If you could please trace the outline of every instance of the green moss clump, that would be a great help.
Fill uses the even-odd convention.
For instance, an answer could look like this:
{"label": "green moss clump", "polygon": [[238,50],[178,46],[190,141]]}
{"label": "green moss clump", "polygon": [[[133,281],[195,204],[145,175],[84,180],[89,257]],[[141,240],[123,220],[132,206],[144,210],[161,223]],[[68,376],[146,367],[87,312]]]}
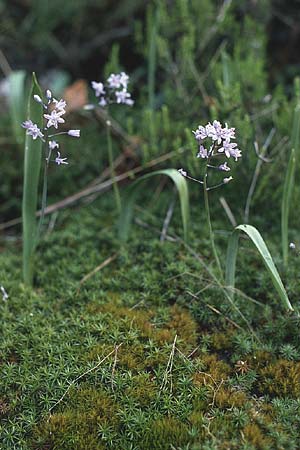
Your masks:
{"label": "green moss clump", "polygon": [[279,360],[261,369],[259,373],[260,377],[259,388],[261,393],[267,393],[272,396],[279,396],[277,397],[288,396],[298,398],[300,395],[300,362],[296,362],[280,359]]}
{"label": "green moss clump", "polygon": [[166,417],[161,419],[155,420],[151,423],[149,429],[145,435],[143,441],[143,450],[169,450],[172,444],[173,448],[178,448],[188,443],[190,439],[187,425],[172,417]]}
{"label": "green moss clump", "polygon": [[222,387],[216,391],[215,395],[215,399],[216,405],[220,408],[225,409],[234,407],[238,407],[240,408],[244,406],[247,401],[247,397],[245,393],[241,391],[237,391],[233,390]]}
{"label": "green moss clump", "polygon": [[232,349],[233,343],[233,339],[235,332],[235,331],[230,329],[225,332],[216,332],[210,335],[211,343],[212,350],[213,349],[217,351],[226,351]]}
{"label": "green moss clump", "polygon": [[105,450],[106,446],[98,432],[99,427],[108,423],[113,426],[117,427],[118,423],[117,415],[118,409],[117,405],[107,395],[104,391],[90,388],[84,389],[72,389],[68,397],[68,409],[62,412],[58,412],[50,415],[47,420],[40,425],[34,432],[33,448],[39,450],[43,449],[64,450],[100,450]]}
{"label": "green moss clump", "polygon": [[203,370],[200,372],[196,372],[193,379],[196,386],[205,385],[213,385],[221,382],[226,380],[229,376],[231,372],[230,366],[225,362],[219,359],[218,359],[217,355],[213,354],[207,354],[198,359],[199,363],[203,365]]}
{"label": "green moss clump", "polygon": [[260,428],[258,424],[254,423],[251,423],[246,425],[243,429],[243,431],[244,439],[254,447],[255,449],[260,450],[268,450],[272,448],[275,448],[271,445],[273,444],[272,439],[266,436],[264,431]]}

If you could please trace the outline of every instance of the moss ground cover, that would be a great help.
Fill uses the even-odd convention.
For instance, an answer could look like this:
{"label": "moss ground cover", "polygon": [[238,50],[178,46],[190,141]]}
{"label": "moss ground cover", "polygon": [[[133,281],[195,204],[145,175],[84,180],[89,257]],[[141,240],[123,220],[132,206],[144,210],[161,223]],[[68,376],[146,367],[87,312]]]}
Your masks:
{"label": "moss ground cover", "polygon": [[[245,242],[241,264],[247,264],[249,274],[239,277],[239,286],[247,285],[249,277],[253,279],[255,296],[262,304],[258,305],[240,297],[236,299],[238,307],[254,329],[255,335],[214,286],[200,292],[209,282],[195,259],[182,244],[174,242],[160,242],[152,230],[136,226],[129,245],[119,249],[113,225],[112,195],[103,200],[62,215],[59,227],[43,241],[38,262],[37,290],[33,291],[19,283],[21,269],[18,244],[9,244],[1,255],[1,280],[9,293],[9,299],[1,304],[1,438],[3,449],[164,449],[284,448],[297,449],[299,435],[300,377],[298,320],[279,311],[275,292],[260,287],[269,284],[262,273],[256,275],[261,263]],[[82,278],[113,253],[117,253],[116,259],[81,285]],[[153,216],[140,212],[141,218],[157,228],[161,226],[163,213]],[[194,224],[191,237],[197,249],[197,228]],[[98,234],[92,224],[101,223],[104,227]],[[163,195],[159,204],[162,211],[167,204]],[[189,293],[195,293],[200,299],[196,300]],[[103,359],[103,363],[89,372]],[[86,372],[76,383],[71,383]],[[66,391],[64,398],[55,405]]]}

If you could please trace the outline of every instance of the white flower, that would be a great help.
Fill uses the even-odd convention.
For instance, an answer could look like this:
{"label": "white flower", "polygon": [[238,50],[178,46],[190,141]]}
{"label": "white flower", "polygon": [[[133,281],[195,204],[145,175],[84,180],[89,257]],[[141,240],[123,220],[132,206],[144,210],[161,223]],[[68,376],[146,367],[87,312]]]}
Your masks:
{"label": "white flower", "polygon": [[201,158],[203,159],[208,158],[208,152],[206,148],[202,145],[200,145],[198,155],[197,153],[197,158]]}
{"label": "white flower", "polygon": [[37,140],[35,139],[40,138],[42,139],[44,135],[42,133],[38,126],[31,121],[32,120],[28,120],[24,122],[23,121],[22,127],[26,129],[26,134],[32,136],[33,140]]}
{"label": "white flower", "polygon": [[109,87],[113,89],[120,88],[121,86],[121,76],[120,74],[116,74],[116,75],[112,73],[108,78],[107,80]]}
{"label": "white flower", "polygon": [[120,84],[126,89],[127,89],[129,78],[129,77],[125,72],[121,72],[120,75]]}
{"label": "white flower", "polygon": [[230,181],[234,179],[233,178],[231,175],[229,178],[225,178],[223,179],[223,183],[226,184],[230,182]]}
{"label": "white flower", "polygon": [[229,171],[231,170],[229,166],[227,166],[227,162],[225,161],[223,164],[219,165],[219,170],[224,171]]}
{"label": "white flower", "polygon": [[107,102],[105,98],[103,97],[101,97],[99,103],[100,106],[103,107],[107,105]]}
{"label": "white flower", "polygon": [[186,177],[187,176],[187,172],[185,171],[181,168],[177,170],[179,171],[178,172],[183,176]]}
{"label": "white flower", "polygon": [[65,101],[62,99],[58,101],[59,100],[53,99],[53,103],[55,104],[55,108],[59,113],[60,115],[65,114],[66,110],[65,112],[66,105],[66,101]]}
{"label": "white flower", "polygon": [[63,111],[59,111],[59,113],[56,109],[52,111],[51,114],[44,114],[44,116],[47,120],[47,128],[49,128],[52,126],[54,126],[57,130],[59,122],[60,123],[64,123],[66,121],[60,116],[65,113]]}
{"label": "white flower", "polygon": [[59,148],[59,145],[56,141],[52,140],[54,141],[49,141],[48,145],[49,145],[50,150],[54,150],[55,148]]}
{"label": "white flower", "polygon": [[96,98],[102,95],[105,95],[105,92],[103,83],[94,81],[91,82],[92,87],[95,91]]}
{"label": "white flower", "polygon": [[60,153],[58,150],[57,155],[57,156],[55,160],[55,163],[59,165],[64,164],[68,164],[68,162],[66,162],[66,159],[68,158],[62,158],[60,157]]}
{"label": "white flower", "polygon": [[131,105],[133,104],[133,100],[129,97],[131,97],[131,94],[126,91],[126,89],[121,90],[123,91],[116,91],[115,94],[117,99],[117,103],[119,104],[122,103],[126,104]]}
{"label": "white flower", "polygon": [[235,139],[235,128],[228,128],[227,122],[226,124],[225,122],[225,126],[222,130],[222,138],[226,140],[226,141],[230,141],[231,139]]}
{"label": "white flower", "polygon": [[196,139],[198,140],[202,140],[206,138],[207,138],[207,133],[206,128],[200,125],[199,125],[198,129],[196,131],[192,131],[194,134]]}
{"label": "white flower", "polygon": [[218,152],[224,152],[227,158],[233,157],[237,161],[238,158],[241,157],[241,152],[237,147],[236,149],[237,145],[236,143],[230,143],[230,142],[225,140],[222,145],[223,146],[218,149]]}
{"label": "white flower", "polygon": [[211,138],[212,140],[217,142],[220,145],[222,141],[223,137],[222,132],[223,134],[223,130],[220,122],[216,120],[214,120],[212,126],[209,122],[206,126],[206,130],[207,136]]}
{"label": "white flower", "polygon": [[78,138],[80,137],[80,130],[69,130],[67,134],[70,136]]}
{"label": "white flower", "polygon": [[293,250],[297,248],[296,247],[295,243],[291,242],[289,245],[289,248]]}
{"label": "white flower", "polygon": [[51,100],[52,96],[52,92],[48,89],[47,91],[46,89],[46,96],[48,100]]}

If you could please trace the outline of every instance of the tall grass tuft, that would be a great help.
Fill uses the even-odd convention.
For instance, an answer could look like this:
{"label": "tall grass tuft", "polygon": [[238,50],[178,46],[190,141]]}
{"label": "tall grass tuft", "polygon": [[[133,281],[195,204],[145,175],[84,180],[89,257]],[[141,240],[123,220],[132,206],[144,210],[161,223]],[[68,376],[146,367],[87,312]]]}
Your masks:
{"label": "tall grass tuft", "polygon": [[[36,240],[37,228],[36,217],[38,197],[38,188],[41,165],[42,147],[42,141],[39,139],[33,140],[31,136],[26,135],[25,141],[24,164],[23,198],[22,207],[23,241],[23,279],[25,284],[32,285],[33,279],[33,275],[34,253],[36,245]],[[41,91],[35,75],[33,72],[31,87],[28,102],[27,118],[29,118],[41,128],[43,119],[42,112],[42,106],[33,99],[34,95],[42,95]]]}
{"label": "tall grass tuft", "polygon": [[242,224],[236,227],[235,228],[230,238],[228,243],[226,263],[226,275],[225,277],[227,286],[230,288],[230,295],[232,299],[234,295],[236,264],[239,236],[241,231],[247,235],[255,246],[258,251],[267,270],[268,271],[274,287],[277,291],[283,303],[287,310],[292,311],[294,310],[290,302],[287,294],[279,274],[274,263],[271,255],[259,231],[254,226]]}

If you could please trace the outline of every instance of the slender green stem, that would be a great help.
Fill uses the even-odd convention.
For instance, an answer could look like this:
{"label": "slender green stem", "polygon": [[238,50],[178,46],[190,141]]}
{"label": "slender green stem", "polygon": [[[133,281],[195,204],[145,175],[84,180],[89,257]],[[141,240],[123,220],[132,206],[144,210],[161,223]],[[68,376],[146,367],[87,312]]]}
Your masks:
{"label": "slender green stem", "polygon": [[[45,157],[44,170],[43,187],[42,196],[41,213],[37,230],[36,239],[36,247],[37,245],[41,234],[41,230],[43,223],[45,215],[45,212],[47,204],[47,200],[48,180],[48,174],[49,164],[51,156],[52,150],[50,149],[49,148],[49,152],[46,158]],[[47,144],[48,140],[46,140],[45,145],[45,150]]]}
{"label": "slender green stem", "polygon": [[110,122],[108,120],[106,123],[107,136],[108,152],[108,153],[110,169],[111,176],[113,180],[113,185],[115,200],[116,205],[118,213],[120,214],[121,212],[121,200],[119,191],[118,184],[116,181],[116,176],[114,168],[113,152],[112,147],[111,126]]}
{"label": "slender green stem", "polygon": [[206,164],[205,171],[203,181],[203,186],[204,198],[206,215],[209,231],[209,235],[211,243],[213,253],[218,269],[220,275],[220,279],[223,279],[223,274],[221,265],[218,254],[216,248],[214,238],[214,233],[212,227],[210,215],[209,201],[208,197],[207,176],[207,166]]}

